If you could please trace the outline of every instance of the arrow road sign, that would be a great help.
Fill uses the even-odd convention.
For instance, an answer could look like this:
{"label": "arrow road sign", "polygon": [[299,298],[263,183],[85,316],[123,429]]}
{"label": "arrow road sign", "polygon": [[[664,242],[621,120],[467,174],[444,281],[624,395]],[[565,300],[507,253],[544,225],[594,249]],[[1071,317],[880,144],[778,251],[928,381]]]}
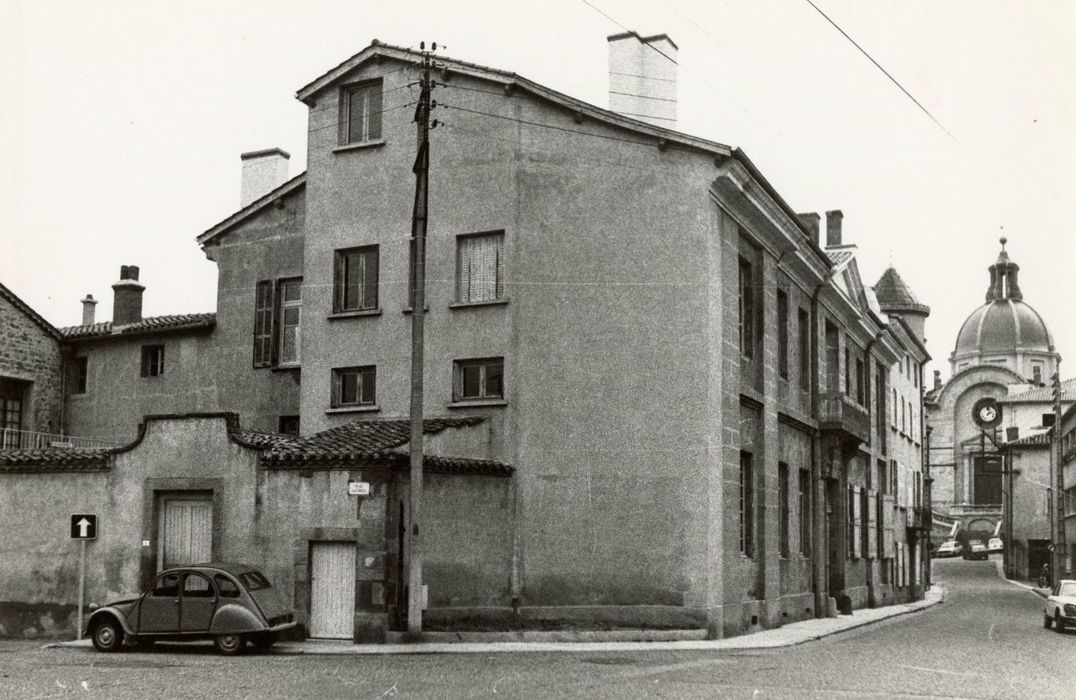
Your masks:
{"label": "arrow road sign", "polygon": [[96,539],[97,529],[97,516],[94,514],[75,514],[71,516],[71,538],[78,540],[87,540]]}

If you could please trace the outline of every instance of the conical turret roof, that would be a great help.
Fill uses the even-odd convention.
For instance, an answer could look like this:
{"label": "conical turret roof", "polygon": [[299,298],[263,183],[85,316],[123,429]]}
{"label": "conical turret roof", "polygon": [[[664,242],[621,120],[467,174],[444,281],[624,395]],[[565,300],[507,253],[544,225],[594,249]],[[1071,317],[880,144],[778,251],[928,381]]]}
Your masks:
{"label": "conical turret roof", "polygon": [[874,290],[883,311],[899,311],[929,314],[929,307],[921,303],[908,285],[893,266],[889,266],[874,286]]}

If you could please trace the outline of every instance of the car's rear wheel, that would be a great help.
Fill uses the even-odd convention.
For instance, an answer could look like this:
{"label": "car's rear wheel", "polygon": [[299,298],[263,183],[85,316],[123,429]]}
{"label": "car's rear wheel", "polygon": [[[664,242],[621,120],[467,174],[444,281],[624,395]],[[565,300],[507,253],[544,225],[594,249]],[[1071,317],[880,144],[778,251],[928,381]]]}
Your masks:
{"label": "car's rear wheel", "polygon": [[1059,612],[1055,612],[1054,621],[1054,625],[1055,631],[1059,633],[1063,633],[1065,629],[1066,625],[1065,621],[1061,617]]}
{"label": "car's rear wheel", "polygon": [[245,645],[245,640],[241,635],[235,634],[221,634],[214,637],[214,644],[218,652],[224,655],[234,655],[240,653]]}
{"label": "car's rear wheel", "polygon": [[278,640],[278,634],[272,632],[254,635],[249,640],[256,646],[263,649],[267,649],[273,646]]}
{"label": "car's rear wheel", "polygon": [[105,617],[94,625],[92,632],[92,643],[97,650],[103,652],[112,652],[116,651],[122,647],[124,634],[122,629],[114,618],[109,617]]}
{"label": "car's rear wheel", "polygon": [[1052,619],[1046,614],[1044,614],[1043,619],[1043,627],[1046,629],[1050,629],[1052,625]]}

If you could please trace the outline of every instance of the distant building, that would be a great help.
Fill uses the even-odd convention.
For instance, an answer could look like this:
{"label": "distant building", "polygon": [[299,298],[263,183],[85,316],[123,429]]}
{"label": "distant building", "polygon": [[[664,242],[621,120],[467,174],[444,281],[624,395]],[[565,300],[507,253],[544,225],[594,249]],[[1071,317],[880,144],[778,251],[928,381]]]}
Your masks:
{"label": "distant building", "polygon": [[[999,527],[1008,490],[1006,483],[1006,455],[1011,455],[1013,520],[1010,562],[1019,577],[1037,570],[1049,555],[1051,532],[1048,514],[1050,486],[1049,441],[1042,415],[1051,411],[1052,393],[1046,385],[1058,370],[1060,358],[1049,329],[1042,317],[1024,300],[1018,281],[1019,266],[1009,258],[1002,238],[1002,249],[995,263],[990,266],[986,303],[972,312],[962,326],[950,359],[951,378],[943,385],[936,371],[935,383],[926,400],[931,452],[936,538],[942,538],[949,525],[959,522],[963,538],[987,539]],[[1065,406],[1075,399],[1076,381],[1066,382]]]}
{"label": "distant building", "polygon": [[7,288],[0,283],[0,392],[0,449],[39,446],[60,438],[63,431],[63,400],[64,382],[60,332]]}

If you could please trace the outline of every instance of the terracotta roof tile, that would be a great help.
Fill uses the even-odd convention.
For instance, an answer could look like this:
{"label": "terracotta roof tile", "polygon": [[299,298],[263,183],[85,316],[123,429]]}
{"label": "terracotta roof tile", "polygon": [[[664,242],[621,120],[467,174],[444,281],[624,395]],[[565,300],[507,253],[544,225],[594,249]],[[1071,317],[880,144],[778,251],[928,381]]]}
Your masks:
{"label": "terracotta roof tile", "polygon": [[53,448],[46,448],[15,450],[0,450],[0,472],[97,471],[106,471],[109,467],[109,449]]}
{"label": "terracotta roof tile", "polygon": [[[1029,389],[1025,391],[1007,396],[999,400],[1003,403],[1022,402],[1049,403],[1053,401],[1053,388],[1049,386]],[[1066,402],[1076,401],[1076,377],[1061,381],[1062,401]]]}
{"label": "terracotta roof tile", "polygon": [[215,325],[215,313],[204,313],[169,315],[144,318],[139,322],[113,327],[112,322],[103,322],[90,325],[65,327],[58,330],[65,340],[94,339],[128,335],[210,328]]}

